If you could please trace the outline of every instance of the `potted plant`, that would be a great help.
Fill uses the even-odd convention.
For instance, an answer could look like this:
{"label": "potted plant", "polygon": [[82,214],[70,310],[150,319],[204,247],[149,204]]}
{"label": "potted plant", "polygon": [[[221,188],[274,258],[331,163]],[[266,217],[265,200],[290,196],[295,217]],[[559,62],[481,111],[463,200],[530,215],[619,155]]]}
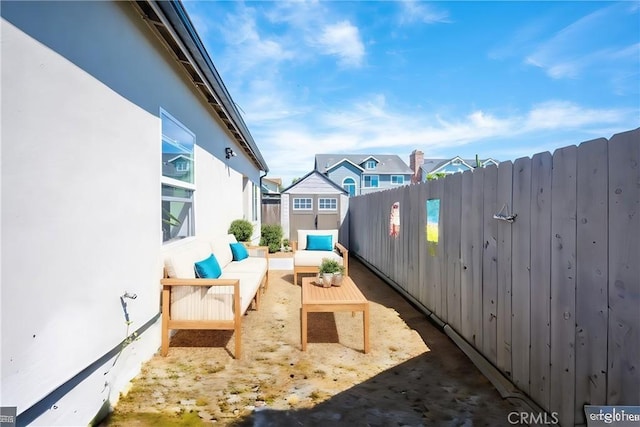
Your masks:
{"label": "potted plant", "polygon": [[319,274],[323,287],[330,287],[331,285],[338,286],[342,285],[342,275],[344,271],[344,268],[339,261],[332,259],[327,258],[323,258],[323,259],[319,267]]}

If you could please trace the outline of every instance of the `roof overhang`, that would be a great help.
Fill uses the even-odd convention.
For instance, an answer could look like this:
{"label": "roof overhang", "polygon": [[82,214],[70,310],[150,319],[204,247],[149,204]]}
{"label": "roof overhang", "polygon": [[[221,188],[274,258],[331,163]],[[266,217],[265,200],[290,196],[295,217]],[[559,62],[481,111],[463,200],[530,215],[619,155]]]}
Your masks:
{"label": "roof overhang", "polygon": [[132,1],[133,6],[141,15],[144,20],[168,50],[176,61],[186,72],[193,84],[202,95],[215,114],[224,124],[228,131],[259,170],[269,172],[268,167],[225,86],[186,12],[180,0],[160,1],[144,0]]}

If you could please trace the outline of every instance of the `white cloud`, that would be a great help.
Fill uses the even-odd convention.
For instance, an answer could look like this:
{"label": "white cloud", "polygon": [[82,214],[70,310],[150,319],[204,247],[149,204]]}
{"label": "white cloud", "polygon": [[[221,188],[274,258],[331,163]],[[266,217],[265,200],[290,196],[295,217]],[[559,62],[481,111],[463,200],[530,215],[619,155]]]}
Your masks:
{"label": "white cloud", "polygon": [[357,67],[361,65],[365,52],[364,45],[361,40],[358,28],[353,25],[348,21],[342,21],[337,23],[324,26],[321,31],[316,41],[325,54],[338,56],[340,65]]}
{"label": "white cloud", "polygon": [[414,0],[404,0],[399,3],[401,6],[399,20],[401,24],[411,24],[416,22],[429,24],[440,23],[450,23],[449,15],[448,11],[440,10],[427,3],[421,2]]}

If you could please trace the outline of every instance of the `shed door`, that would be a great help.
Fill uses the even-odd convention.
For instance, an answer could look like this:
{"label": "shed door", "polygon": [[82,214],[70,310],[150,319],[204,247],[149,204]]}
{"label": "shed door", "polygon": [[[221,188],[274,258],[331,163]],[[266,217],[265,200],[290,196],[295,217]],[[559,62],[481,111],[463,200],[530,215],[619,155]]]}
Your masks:
{"label": "shed door", "polygon": [[297,230],[310,230],[317,229],[321,230],[332,229],[340,229],[339,216],[340,199],[338,195],[308,195],[296,194],[290,196],[290,227],[289,234],[292,240],[297,239]]}

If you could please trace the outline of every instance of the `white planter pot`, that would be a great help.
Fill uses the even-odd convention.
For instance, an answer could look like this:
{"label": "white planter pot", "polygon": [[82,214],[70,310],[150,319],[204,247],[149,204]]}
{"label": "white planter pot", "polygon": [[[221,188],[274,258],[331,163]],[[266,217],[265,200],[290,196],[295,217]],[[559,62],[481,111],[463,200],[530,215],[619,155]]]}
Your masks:
{"label": "white planter pot", "polygon": [[324,273],[321,275],[322,281],[323,288],[324,287],[331,287],[332,285],[334,273]]}

